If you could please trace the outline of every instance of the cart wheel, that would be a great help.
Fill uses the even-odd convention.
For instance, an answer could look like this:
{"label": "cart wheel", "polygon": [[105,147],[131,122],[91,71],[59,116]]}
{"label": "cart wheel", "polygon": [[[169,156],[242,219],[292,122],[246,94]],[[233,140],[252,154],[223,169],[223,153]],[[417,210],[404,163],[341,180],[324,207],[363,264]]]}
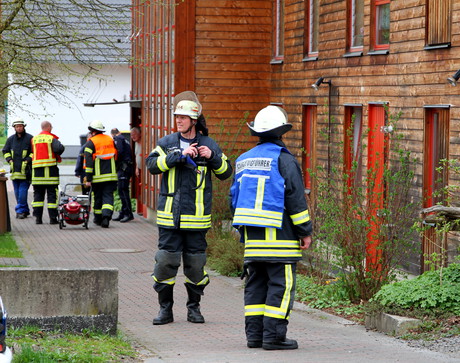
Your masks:
{"label": "cart wheel", "polygon": [[63,227],[63,222],[61,219],[59,222],[59,227],[62,231]]}
{"label": "cart wheel", "polygon": [[87,230],[88,228],[88,222],[87,220],[84,224],[84,226]]}

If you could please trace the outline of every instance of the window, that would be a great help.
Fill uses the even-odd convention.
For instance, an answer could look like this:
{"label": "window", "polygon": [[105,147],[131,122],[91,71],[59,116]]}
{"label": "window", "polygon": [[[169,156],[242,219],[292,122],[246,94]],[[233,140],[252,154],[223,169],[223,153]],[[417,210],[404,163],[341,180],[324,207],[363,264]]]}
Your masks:
{"label": "window", "polygon": [[319,30],[319,0],[305,0],[305,21],[304,25],[305,27],[304,32],[305,36],[304,45],[304,54],[306,58],[312,57],[316,57],[318,54]]}
{"label": "window", "polygon": [[347,183],[347,190],[349,194],[351,194],[353,186],[362,184],[362,115],[362,106],[345,106],[344,145],[344,171],[348,174]]}
{"label": "window", "polygon": [[273,58],[275,62],[281,62],[284,58],[284,0],[274,0],[274,7],[275,5],[274,14],[274,22],[273,20],[274,28],[274,35],[273,54]]}
{"label": "window", "polygon": [[447,182],[447,173],[442,173],[439,169],[441,160],[448,158],[449,130],[449,108],[426,108],[425,122],[424,169],[423,168],[424,175],[423,180],[424,188],[424,208],[429,207],[435,204],[443,202],[443,195],[439,194],[439,190],[446,186]]}
{"label": "window", "polygon": [[[434,108],[425,108],[424,150],[423,173],[423,205],[425,209],[436,204],[445,204],[445,195],[439,191],[446,186],[448,182],[448,172],[447,168],[440,168],[441,164],[441,160],[448,158],[449,152],[448,148],[449,144],[449,108]],[[437,233],[434,228],[428,228],[423,232],[421,270],[425,271],[430,268],[425,262],[435,253],[440,257],[447,249],[447,239]],[[439,261],[431,261],[439,265]]]}
{"label": "window", "polygon": [[304,175],[305,187],[310,190],[312,190],[312,182],[310,174],[309,169],[313,169],[315,164],[315,147],[314,143],[315,137],[316,112],[317,106],[315,105],[303,105],[303,116],[302,123],[303,127],[302,144],[303,149],[302,164],[302,168]]}
{"label": "window", "polygon": [[445,44],[450,46],[451,36],[451,29],[452,15],[451,11],[452,9],[451,0],[427,0],[426,7],[426,44],[429,46]]}
{"label": "window", "polygon": [[390,37],[390,0],[373,0],[372,4],[371,15],[371,35],[373,50],[384,50],[389,49]]}
{"label": "window", "polygon": [[363,47],[364,31],[364,0],[348,0],[347,13],[347,27],[348,31],[347,44],[347,50],[351,52],[357,51],[361,51]]}

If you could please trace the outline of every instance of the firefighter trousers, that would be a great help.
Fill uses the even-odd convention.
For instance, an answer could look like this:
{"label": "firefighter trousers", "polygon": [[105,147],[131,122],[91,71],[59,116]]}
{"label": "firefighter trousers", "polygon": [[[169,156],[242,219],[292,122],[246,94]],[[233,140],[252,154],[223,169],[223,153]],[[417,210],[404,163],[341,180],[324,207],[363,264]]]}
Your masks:
{"label": "firefighter trousers", "polygon": [[107,218],[111,219],[113,213],[114,207],[114,192],[117,187],[117,181],[106,181],[108,182],[92,183],[92,189],[94,197],[94,214],[97,219],[101,218]]}
{"label": "firefighter trousers", "polygon": [[155,264],[154,271],[152,275],[155,281],[155,290],[160,291],[164,284],[172,285],[175,284],[176,277],[182,258],[184,264],[183,268],[186,279],[186,283],[190,284],[193,290],[202,295],[205,286],[209,283],[209,279],[208,275],[204,269],[206,262],[206,253],[207,243],[205,237],[207,231],[196,231],[173,229],[159,228],[159,249],[155,257]]}
{"label": "firefighter trousers", "polygon": [[42,217],[44,208],[45,200],[45,194],[47,198],[47,205],[49,217],[51,219],[56,219],[58,216],[58,212],[57,208],[58,206],[57,202],[58,196],[58,184],[52,184],[50,185],[33,185],[33,196],[34,198],[32,203],[33,211],[33,215],[40,218]]}
{"label": "firefighter trousers", "polygon": [[287,328],[289,315],[294,302],[296,279],[296,263],[262,262],[251,262],[247,264],[248,272],[248,276],[246,281],[244,293],[245,313],[245,324],[246,336],[248,341],[258,341],[269,342],[284,341],[286,338]]}

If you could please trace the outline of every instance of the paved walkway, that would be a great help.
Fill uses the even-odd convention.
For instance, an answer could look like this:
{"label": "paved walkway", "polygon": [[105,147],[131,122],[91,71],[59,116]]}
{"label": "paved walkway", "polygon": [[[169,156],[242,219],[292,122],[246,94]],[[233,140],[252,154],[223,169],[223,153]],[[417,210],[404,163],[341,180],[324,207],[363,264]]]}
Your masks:
{"label": "paved walkway", "polygon": [[35,225],[33,217],[22,220],[15,219],[12,186],[9,180],[8,184],[13,233],[24,252],[24,259],[0,259],[0,264],[26,265],[33,267],[85,268],[115,267],[119,269],[119,320],[120,330],[144,348],[143,362],[265,362],[351,362],[355,363],[366,362],[402,362],[407,363],[460,362],[460,355],[447,355],[409,347],[403,342],[376,332],[367,332],[363,326],[296,304],[290,320],[288,336],[298,340],[300,349],[292,351],[268,351],[246,348],[244,330],[242,282],[237,278],[230,278],[211,274],[211,283],[206,289],[202,305],[202,312],[206,320],[206,324],[193,324],[186,321],[186,296],[182,274],[175,289],[174,323],[162,326],[152,326],[152,320],[159,309],[152,286],[151,274],[157,239],[157,231],[155,225],[139,216],[129,223],[112,222],[109,229],[103,229],[90,223],[88,231],[81,226],[69,226],[61,231],[57,225],[49,225],[45,214],[43,225]]}

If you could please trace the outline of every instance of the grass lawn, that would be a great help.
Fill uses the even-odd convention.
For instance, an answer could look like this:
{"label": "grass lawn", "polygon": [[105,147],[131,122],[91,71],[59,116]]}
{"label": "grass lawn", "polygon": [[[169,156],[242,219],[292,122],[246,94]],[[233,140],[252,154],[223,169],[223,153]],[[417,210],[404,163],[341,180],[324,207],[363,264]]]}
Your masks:
{"label": "grass lawn", "polygon": [[0,257],[13,258],[23,258],[23,254],[22,253],[18,248],[14,239],[11,233],[0,234]]}

